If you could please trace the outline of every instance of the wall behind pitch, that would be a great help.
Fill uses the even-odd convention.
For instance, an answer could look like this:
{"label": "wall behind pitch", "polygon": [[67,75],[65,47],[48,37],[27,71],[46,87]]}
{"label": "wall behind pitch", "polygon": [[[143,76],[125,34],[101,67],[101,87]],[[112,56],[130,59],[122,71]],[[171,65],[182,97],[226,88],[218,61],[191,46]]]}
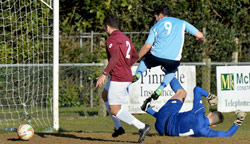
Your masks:
{"label": "wall behind pitch", "polygon": [[[140,107],[145,99],[151,96],[152,93],[157,89],[164,77],[164,74],[160,68],[161,67],[156,67],[150,69],[143,73],[143,76],[136,82],[130,85],[128,89],[128,93],[129,93],[126,98],[126,104],[122,107],[132,113],[143,113],[143,111],[141,111]],[[187,97],[181,111],[187,111],[191,109],[193,105],[192,103],[193,101],[193,88],[195,87],[196,83],[196,71],[195,66],[180,66],[178,71],[176,72],[176,76],[179,81],[183,87],[187,92]],[[166,103],[168,99],[169,99],[175,94],[170,87],[170,85],[169,85],[163,91],[161,96],[156,100],[152,100],[151,105],[157,111]],[[135,73],[137,66],[133,66],[132,68],[132,72]]]}

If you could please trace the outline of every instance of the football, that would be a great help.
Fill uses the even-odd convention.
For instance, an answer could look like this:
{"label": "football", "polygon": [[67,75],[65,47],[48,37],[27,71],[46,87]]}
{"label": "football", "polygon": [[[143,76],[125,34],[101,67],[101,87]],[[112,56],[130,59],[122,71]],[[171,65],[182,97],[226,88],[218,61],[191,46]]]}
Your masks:
{"label": "football", "polygon": [[31,125],[27,124],[23,124],[19,126],[17,130],[17,134],[19,138],[23,140],[27,140],[31,139],[34,134],[34,130]]}

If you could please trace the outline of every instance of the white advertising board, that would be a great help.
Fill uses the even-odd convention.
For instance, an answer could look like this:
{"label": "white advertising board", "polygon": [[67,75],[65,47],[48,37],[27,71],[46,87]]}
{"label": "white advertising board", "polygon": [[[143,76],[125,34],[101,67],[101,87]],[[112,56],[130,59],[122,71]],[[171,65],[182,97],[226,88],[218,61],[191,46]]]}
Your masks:
{"label": "white advertising board", "polygon": [[[126,98],[126,104],[122,107],[132,113],[144,113],[140,108],[146,98],[150,97],[153,92],[159,87],[164,77],[164,74],[160,67],[156,67],[154,68],[148,69],[138,81],[130,85],[128,89],[129,93],[129,94]],[[176,73],[176,78],[178,79],[182,86],[187,92],[187,97],[183,106],[181,110],[182,111],[187,111],[192,109],[193,103],[192,105],[193,99],[193,88],[195,87],[196,83],[196,73],[195,66],[180,66],[178,71]],[[168,99],[169,99],[175,94],[172,90],[169,84],[168,85],[164,90],[161,95],[156,101],[152,100],[151,105],[157,111],[166,103]],[[134,74],[137,68],[137,66],[133,66],[132,69],[132,73]]]}
{"label": "white advertising board", "polygon": [[216,69],[217,81],[217,85],[218,105],[218,110],[222,112],[230,112],[240,109],[238,110],[246,111],[250,111],[250,66],[217,66]]}

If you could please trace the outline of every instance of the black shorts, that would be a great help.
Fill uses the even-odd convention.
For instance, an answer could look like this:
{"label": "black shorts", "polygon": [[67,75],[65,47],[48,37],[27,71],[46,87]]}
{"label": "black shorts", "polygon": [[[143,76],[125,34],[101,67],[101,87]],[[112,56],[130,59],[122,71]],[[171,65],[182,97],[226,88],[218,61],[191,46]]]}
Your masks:
{"label": "black shorts", "polygon": [[151,54],[151,52],[148,52],[145,56],[145,61],[144,59],[145,64],[147,67],[149,69],[153,67],[159,66],[163,66],[167,71],[168,72],[173,72],[177,71],[180,64],[180,61],[176,61],[167,59],[159,58]]}

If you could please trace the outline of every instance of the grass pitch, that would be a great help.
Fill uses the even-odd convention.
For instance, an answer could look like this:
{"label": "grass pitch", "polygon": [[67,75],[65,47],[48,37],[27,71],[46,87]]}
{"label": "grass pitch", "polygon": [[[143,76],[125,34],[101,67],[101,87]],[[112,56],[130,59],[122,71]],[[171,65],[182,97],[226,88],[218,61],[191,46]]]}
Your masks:
{"label": "grass pitch", "polygon": [[[69,110],[63,109],[60,110],[60,131],[57,133],[45,133],[37,131],[34,137],[29,141],[22,141],[17,138],[16,133],[6,133],[0,134],[1,144],[17,144],[21,143],[30,144],[36,143],[37,144],[53,144],[57,143],[64,144],[73,144],[82,143],[91,144],[110,143],[114,144],[121,143],[136,143],[139,137],[138,131],[134,126],[126,124],[122,122],[123,127],[125,128],[126,132],[125,134],[116,138],[112,138],[111,135],[113,131],[114,126],[112,120],[109,116],[103,117],[97,116],[97,108],[74,108]],[[228,138],[203,138],[181,137],[159,136],[154,128],[155,118],[147,114],[133,115],[137,118],[143,122],[149,124],[152,128],[149,134],[142,143],[151,144],[201,144],[232,144],[239,143],[250,144],[250,113],[247,113],[247,116],[243,124],[233,136]],[[224,123],[220,124],[212,129],[226,131],[232,126],[235,119],[235,113],[224,113],[225,118]]]}

